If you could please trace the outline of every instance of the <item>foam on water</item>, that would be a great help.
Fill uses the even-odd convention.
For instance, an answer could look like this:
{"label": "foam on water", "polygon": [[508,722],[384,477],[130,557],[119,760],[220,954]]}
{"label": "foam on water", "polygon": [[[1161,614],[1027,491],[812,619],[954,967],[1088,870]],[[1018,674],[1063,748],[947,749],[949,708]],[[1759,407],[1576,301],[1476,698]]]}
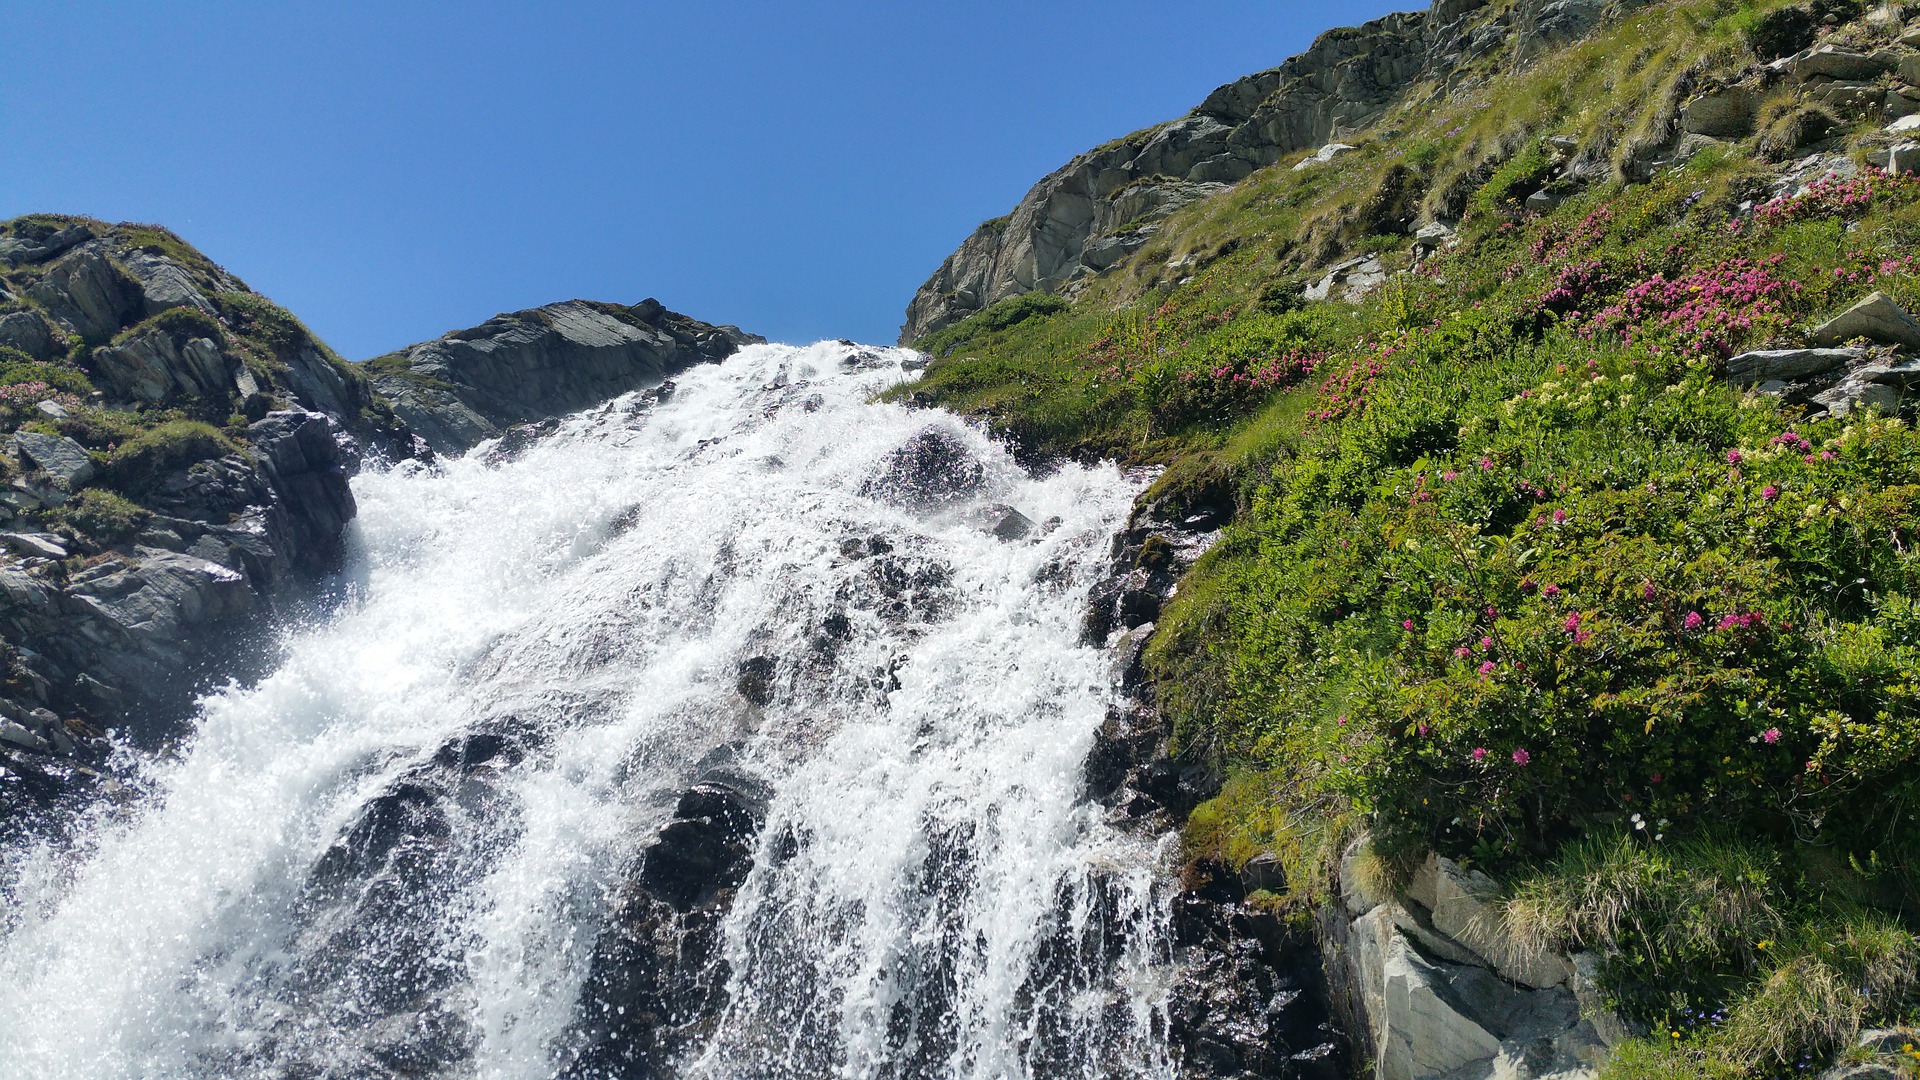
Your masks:
{"label": "foam on water", "polygon": [[[1112,693],[1105,657],[1077,643],[1081,605],[1136,489],[1117,469],[1070,466],[1036,480],[980,435],[941,415],[870,403],[912,354],[832,345],[756,347],[685,375],[663,404],[632,396],[578,417],[505,464],[477,453],[434,472],[410,466],[357,478],[347,600],[330,620],[291,635],[282,668],[257,686],[209,696],[183,753],[150,769],[151,797],[132,807],[99,807],[71,846],[12,853],[3,880],[11,908],[0,944],[0,1062],[18,1076],[551,1076],[564,1067],[591,954],[617,888],[699,768],[719,748],[773,791],[754,866],[722,928],[727,1002],[680,1069],[701,1076],[1162,1076],[1165,922],[1152,849],[1108,830],[1083,800],[1081,765]],[[868,494],[886,456],[932,425],[952,433],[987,470],[982,493],[936,512]],[[535,751],[429,799],[416,780],[439,752],[478,731],[511,729]],[[330,872],[376,805],[413,823],[379,875]],[[981,527],[984,503],[1010,503],[1043,528],[1013,543]],[[736,691],[740,663],[773,656],[775,693],[763,708]],[[819,628],[844,618],[829,649]]]}

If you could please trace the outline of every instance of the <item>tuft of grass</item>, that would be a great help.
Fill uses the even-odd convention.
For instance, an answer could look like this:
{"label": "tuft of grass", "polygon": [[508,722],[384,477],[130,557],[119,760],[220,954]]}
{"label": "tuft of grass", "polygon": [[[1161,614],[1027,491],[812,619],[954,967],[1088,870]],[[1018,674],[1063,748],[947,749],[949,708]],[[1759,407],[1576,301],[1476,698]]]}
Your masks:
{"label": "tuft of grass", "polygon": [[116,493],[100,488],[86,488],[58,512],[59,519],[76,533],[106,544],[120,543],[137,534],[151,516],[151,512]]}
{"label": "tuft of grass", "polygon": [[145,494],[167,476],[199,462],[239,452],[239,446],[220,430],[207,423],[183,419],[174,419],[139,428],[105,453],[101,474],[104,485],[135,497]]}

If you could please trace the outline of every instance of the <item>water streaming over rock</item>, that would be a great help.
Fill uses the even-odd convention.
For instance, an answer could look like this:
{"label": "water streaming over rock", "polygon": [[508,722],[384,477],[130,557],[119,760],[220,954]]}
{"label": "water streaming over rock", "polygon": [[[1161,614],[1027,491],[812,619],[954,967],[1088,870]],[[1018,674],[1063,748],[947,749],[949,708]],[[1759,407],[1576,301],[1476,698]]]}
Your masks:
{"label": "water streaming over rock", "polygon": [[869,403],[913,354],[828,345],[754,347],[654,391],[560,422],[547,437],[446,464],[364,475],[345,596],[330,620],[292,633],[276,675],[209,697],[181,754],[150,769],[147,797],[95,809],[72,842],[11,855],[0,954],[0,1057],[9,1075],[75,1077],[303,1076],[1122,1077],[1167,1075],[1164,851],[1106,826],[1083,796],[1083,762],[1113,692],[1107,658],[1077,643],[1084,599],[1136,489],[1117,469],[1069,466],[1038,480],[951,417]]}

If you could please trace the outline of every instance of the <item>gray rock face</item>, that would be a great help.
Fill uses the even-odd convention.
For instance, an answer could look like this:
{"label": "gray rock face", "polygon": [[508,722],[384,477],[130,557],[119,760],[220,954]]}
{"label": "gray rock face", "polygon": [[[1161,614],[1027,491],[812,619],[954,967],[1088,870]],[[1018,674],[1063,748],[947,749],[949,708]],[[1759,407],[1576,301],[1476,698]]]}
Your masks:
{"label": "gray rock face", "polygon": [[1896,62],[1893,58],[1878,54],[1870,55],[1853,52],[1830,44],[1810,49],[1775,63],[1794,77],[1804,81],[1819,77],[1848,81],[1870,81],[1894,67]]}
{"label": "gray rock face", "polygon": [[95,240],[62,258],[50,267],[44,279],[30,288],[27,293],[69,331],[85,338],[101,340],[110,337],[144,309],[138,286],[108,259],[106,242]]}
{"label": "gray rock face", "polygon": [[1876,290],[1848,309],[1814,328],[1809,335],[1815,344],[1826,346],[1838,345],[1856,338],[1862,338],[1881,343],[1900,345],[1910,350],[1920,351],[1920,323],[1884,293]]}
{"label": "gray rock face", "polygon": [[1145,245],[1157,221],[1196,201],[1221,193],[1250,174],[1303,150],[1328,147],[1342,134],[1366,129],[1416,86],[1444,86],[1463,62],[1503,53],[1514,66],[1587,33],[1603,19],[1639,5],[1631,0],[1527,0],[1495,10],[1479,0],[1440,0],[1431,11],[1394,14],[1356,28],[1332,30],[1280,66],[1221,86],[1188,115],[1083,153],[1037,183],[1009,216],[980,225],[917,291],[907,311],[900,341],[914,341],[999,301],[1033,291],[1070,294],[1077,283],[1112,267]]}
{"label": "gray rock face", "polygon": [[1375,1080],[1415,1080],[1444,1077],[1454,1080],[1577,1080],[1591,1077],[1625,1027],[1599,1007],[1590,976],[1592,967],[1555,954],[1529,952],[1514,945],[1492,903],[1498,887],[1488,878],[1431,856],[1401,898],[1373,889],[1355,866],[1360,856],[1357,844],[1342,862],[1341,880],[1345,909],[1351,920],[1346,932],[1345,977],[1355,996],[1375,1054]]}
{"label": "gray rock face", "polygon": [[438,452],[459,453],[516,425],[573,412],[631,391],[654,385],[694,364],[720,361],[746,344],[764,340],[729,326],[711,326],[668,311],[651,299],[633,307],[574,300],[500,316],[470,330],[458,331],[404,351],[405,367],[377,375],[375,385],[411,429]]}
{"label": "gray rock face", "polygon": [[161,331],[149,331],[119,345],[96,348],[92,359],[105,384],[120,398],[155,404],[175,395],[221,399],[231,396],[235,389],[234,371],[240,364],[227,358],[214,340],[198,336],[181,341],[178,335]]}

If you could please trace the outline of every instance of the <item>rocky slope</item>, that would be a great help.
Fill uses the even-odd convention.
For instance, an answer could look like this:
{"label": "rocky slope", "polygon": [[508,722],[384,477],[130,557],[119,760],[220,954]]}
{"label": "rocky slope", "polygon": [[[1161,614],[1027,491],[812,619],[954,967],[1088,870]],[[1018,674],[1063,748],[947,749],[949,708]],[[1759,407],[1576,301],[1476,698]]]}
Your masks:
{"label": "rocky slope", "polygon": [[667,310],[649,298],[633,306],[575,300],[497,316],[478,327],[454,332],[370,362],[376,388],[414,433],[439,453],[459,453],[516,425],[572,412],[630,391],[656,385],[691,365],[721,360],[745,344],[765,340],[730,326],[711,326]]}
{"label": "rocky slope", "polygon": [[1513,4],[1488,4],[1483,0],[1438,0],[1429,11],[1401,12],[1356,28],[1329,30],[1305,52],[1276,67],[1219,87],[1185,117],[1126,136],[1077,156],[1034,186],[1010,215],[982,224],[916,293],[908,309],[900,340],[911,343],[996,302],[1028,292],[1071,293],[1075,285],[1112,267],[1148,243],[1160,221],[1186,205],[1220,194],[1255,172],[1305,149],[1341,147],[1339,141],[1372,126],[1395,104],[1465,89],[1490,75],[1517,68],[1616,15],[1640,6],[1635,0],[1528,0]]}
{"label": "rocky slope", "polygon": [[21,808],[99,778],[110,732],[151,747],[172,738],[196,691],[265,666],[259,620],[300,610],[314,600],[313,584],[333,567],[355,506],[348,479],[368,454],[392,461],[430,449],[458,453],[510,426],[576,410],[732,352],[750,337],[668,312],[652,301],[631,307],[575,301],[505,316],[412,349],[368,370],[339,358],[295,319],[163,228],[36,214],[0,224],[0,482],[0,694],[0,825]]}

